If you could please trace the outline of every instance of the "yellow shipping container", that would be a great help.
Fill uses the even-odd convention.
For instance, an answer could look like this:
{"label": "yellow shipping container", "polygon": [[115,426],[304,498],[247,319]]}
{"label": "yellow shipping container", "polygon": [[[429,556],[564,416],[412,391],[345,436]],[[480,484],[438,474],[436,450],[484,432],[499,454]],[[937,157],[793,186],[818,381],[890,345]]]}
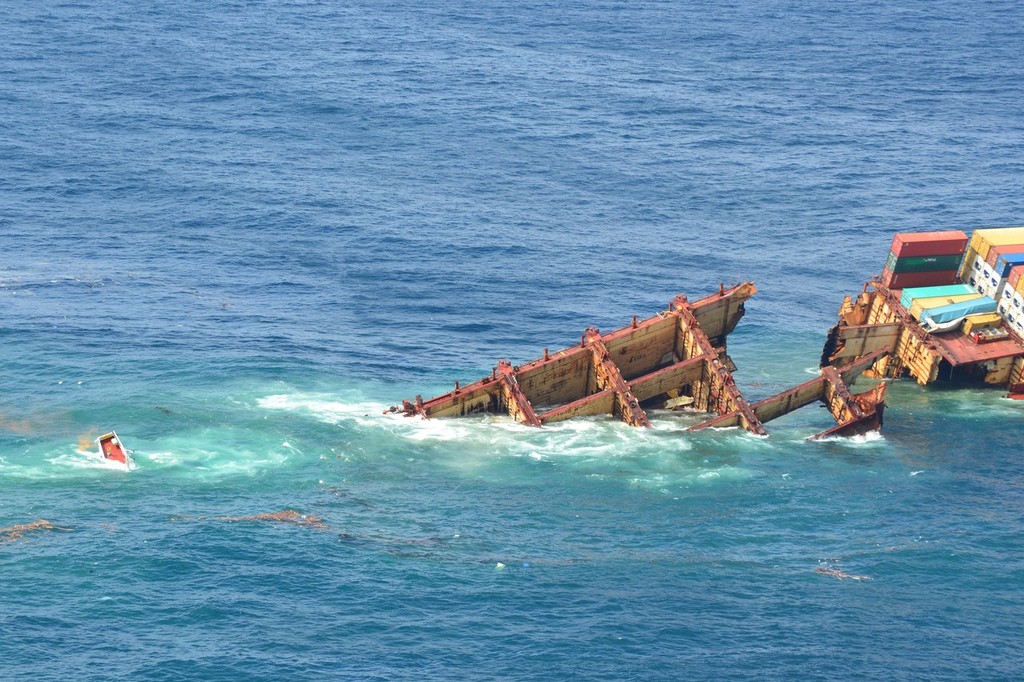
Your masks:
{"label": "yellow shipping container", "polygon": [[989,250],[994,246],[1012,245],[1024,242],[1017,239],[1024,240],[1024,227],[1008,227],[1004,228],[991,228],[975,230],[971,238],[970,247],[984,259],[988,257]]}
{"label": "yellow shipping container", "polygon": [[961,282],[968,283],[974,261],[977,255],[977,251],[972,247],[968,247],[963,260],[962,260],[959,272],[959,277]]}
{"label": "yellow shipping container", "polygon": [[915,320],[919,320],[922,312],[929,309],[966,301],[974,300],[982,297],[981,293],[974,293],[970,294],[963,294],[951,296],[944,296],[914,299],[912,303],[909,311],[911,315]]}
{"label": "yellow shipping container", "polygon": [[1015,291],[1024,293],[1024,266],[1018,266],[1011,269],[1008,279],[1009,285],[1013,287]]}
{"label": "yellow shipping container", "polygon": [[997,313],[981,313],[966,316],[962,329],[965,334],[969,334],[973,331],[998,327],[1002,325],[1002,317]]}

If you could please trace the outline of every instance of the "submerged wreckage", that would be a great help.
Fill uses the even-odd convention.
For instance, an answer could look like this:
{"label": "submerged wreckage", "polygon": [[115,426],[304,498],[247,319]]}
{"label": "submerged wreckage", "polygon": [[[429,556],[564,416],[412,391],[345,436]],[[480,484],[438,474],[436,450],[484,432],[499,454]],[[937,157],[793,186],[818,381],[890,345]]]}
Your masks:
{"label": "submerged wreckage", "polygon": [[969,382],[1009,388],[1009,397],[1024,398],[1024,228],[978,229],[971,238],[959,231],[896,234],[883,273],[866,283],[858,298],[847,297],[840,308],[839,323],[829,331],[818,377],[766,399],[749,404],[732,379],[735,366],[726,351],[726,339],[743,316],[745,304],[757,291],[750,281],[692,302],[680,294],[665,311],[607,334],[588,327],[578,344],[516,367],[502,359],[488,377],[425,401],[419,396],[388,411],[423,417],[455,417],[483,413],[508,414],[521,423],[538,426],[575,417],[612,415],[633,426],[649,426],[647,409],[685,406],[715,415],[689,429],[740,427],[759,435],[766,434],[764,424],[809,404],[823,402],[838,424],[812,438],[859,435],[881,428],[887,382],[881,382],[865,392],[853,394],[849,387],[859,376],[880,379],[913,376],[921,385],[938,381]]}

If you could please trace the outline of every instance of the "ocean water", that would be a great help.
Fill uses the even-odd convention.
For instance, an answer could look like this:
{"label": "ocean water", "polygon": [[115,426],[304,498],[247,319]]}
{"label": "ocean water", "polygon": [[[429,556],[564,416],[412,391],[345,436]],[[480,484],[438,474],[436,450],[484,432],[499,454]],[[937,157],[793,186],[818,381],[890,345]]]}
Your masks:
{"label": "ocean water", "polygon": [[[55,527],[0,537],[0,680],[646,679],[1020,679],[1024,602],[1024,407],[995,391],[891,385],[883,434],[813,443],[804,438],[831,425],[827,412],[812,406],[769,425],[768,439],[733,431],[684,433],[695,418],[663,415],[646,431],[595,418],[534,430],[498,417],[426,422],[381,413],[404,398],[434,395],[486,374],[500,357],[519,363],[575,342],[589,324],[607,331],[662,309],[677,292],[699,296],[748,278],[761,289],[730,341],[738,385],[753,400],[810,378],[841,299],[882,267],[893,232],[1024,223],[1024,13],[1017,3],[748,2],[362,2],[130,2],[4,2],[0,44],[0,529],[44,519]],[[89,454],[89,440],[112,428],[135,453],[137,468],[126,472]],[[288,510],[307,516],[300,524],[238,519]]]}

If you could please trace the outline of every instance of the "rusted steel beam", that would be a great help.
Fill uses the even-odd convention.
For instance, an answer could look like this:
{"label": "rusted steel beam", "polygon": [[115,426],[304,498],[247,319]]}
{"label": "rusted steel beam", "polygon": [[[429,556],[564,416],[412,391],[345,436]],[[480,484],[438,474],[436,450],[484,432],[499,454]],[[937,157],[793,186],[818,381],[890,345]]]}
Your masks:
{"label": "rusted steel beam", "polygon": [[728,428],[741,426],[741,414],[737,411],[733,411],[715,417],[711,419],[691,427],[686,431],[698,431],[710,428]]}
{"label": "rusted steel beam", "polygon": [[1020,356],[1015,359],[1008,379],[1008,398],[1020,400],[1024,400],[1024,356]]}
{"label": "rusted steel beam", "polygon": [[[945,360],[955,367],[962,362],[941,343],[931,337],[901,305],[896,295],[889,289],[876,283],[872,291],[866,290],[857,297],[856,304],[847,297],[840,312],[840,320],[829,332],[822,356],[821,366],[843,366],[852,358],[857,358],[857,334],[873,335],[879,332],[881,337],[873,341],[864,340],[863,353],[887,342],[891,325],[898,325],[899,329],[888,360],[881,361],[870,370],[876,376],[899,376],[905,368],[922,385],[936,380],[941,360]],[[881,332],[859,330],[858,328],[882,330]]]}
{"label": "rusted steel beam", "polygon": [[902,328],[902,323],[894,323],[836,327],[837,333],[835,349],[826,360],[828,365],[837,365],[840,359],[861,357],[880,350],[894,351]]}
{"label": "rusted steel beam", "polygon": [[[752,404],[751,408],[759,420],[764,424],[815,402],[826,402],[826,386],[831,379],[834,384],[838,376],[838,383],[845,387],[847,383],[851,383],[862,373],[889,352],[883,349],[861,358],[834,374],[822,375],[775,395]],[[733,411],[693,426],[689,430],[696,431],[708,428],[726,428],[740,425],[740,412]],[[868,402],[864,400],[857,403],[866,415],[874,414]],[[837,428],[849,426],[849,421],[843,420]],[[852,398],[859,399],[859,395]]]}
{"label": "rusted steel beam", "polygon": [[[759,420],[763,424],[810,404],[821,400],[824,394],[824,380],[821,376],[775,395],[752,404],[751,408]],[[708,428],[727,428],[741,425],[739,411],[733,411],[699,424],[688,430],[696,431]]]}
{"label": "rusted steel beam", "polygon": [[863,417],[864,413],[860,403],[855,401],[846,384],[837,369],[833,367],[826,367],[821,370],[826,383],[824,401],[837,423],[842,424]]}
{"label": "rusted steel beam", "polygon": [[715,346],[724,346],[727,335],[732,332],[745,312],[744,302],[758,292],[753,282],[745,282],[729,288],[721,287],[718,293],[707,296],[689,304],[694,316],[708,338],[713,340]]}
{"label": "rusted steel beam", "polygon": [[890,350],[880,349],[859,358],[841,368],[837,368],[843,381],[848,384],[854,383],[859,376],[873,366],[877,361],[890,354]]}
{"label": "rusted steel beam", "polygon": [[753,409],[764,424],[810,404],[821,401],[824,395],[824,388],[825,380],[820,376],[781,393],[753,404]]}
{"label": "rusted steel beam", "polygon": [[673,313],[679,318],[680,328],[684,348],[688,357],[703,355],[706,360],[702,381],[705,385],[695,391],[695,403],[697,407],[723,414],[735,411],[739,416],[740,425],[755,434],[767,435],[763,425],[754,413],[736,386],[732,376],[701,327],[688,305],[673,306]]}
{"label": "rusted steel beam", "polygon": [[615,399],[613,409],[613,413],[627,423],[633,426],[650,426],[649,420],[618,368],[611,358],[609,351],[603,342],[599,332],[591,327],[584,335],[584,345],[591,349],[594,359],[594,373],[598,390],[612,389],[615,393]]}
{"label": "rusted steel beam", "polygon": [[501,388],[495,379],[488,377],[469,386],[457,388],[453,391],[425,401],[418,395],[414,401],[403,401],[401,407],[392,407],[390,412],[402,412],[407,416],[438,417],[458,417],[476,413],[495,412],[499,407]]}
{"label": "rusted steel beam", "polygon": [[521,390],[512,365],[506,360],[500,360],[496,369],[499,380],[502,387],[502,393],[506,408],[511,416],[521,423],[541,427],[541,422],[536,415],[530,402]]}
{"label": "rusted steel beam", "polygon": [[907,331],[911,334],[929,351],[943,358],[955,366],[959,364],[956,358],[947,355],[940,346],[932,342],[930,336],[902,306],[898,298],[888,289],[880,286],[877,290],[877,294],[882,296],[891,311],[899,320]]}
{"label": "rusted steel beam", "polygon": [[700,356],[693,358],[687,359],[633,380],[628,383],[636,399],[641,402],[670,391],[679,389],[691,383],[700,377],[704,369],[703,365],[706,360],[704,356]]}
{"label": "rusted steel beam", "polygon": [[594,416],[612,414],[616,393],[615,389],[607,389],[542,413],[538,417],[542,424],[546,424],[583,416]]}
{"label": "rusted steel beam", "polygon": [[643,324],[638,322],[636,327],[630,327],[602,336],[602,340],[620,372],[627,381],[631,381],[635,378],[647,374],[672,360],[672,354],[676,333],[676,326],[673,319],[655,317]]}
{"label": "rusted steel beam", "polygon": [[824,402],[838,425],[810,438],[814,440],[830,436],[845,436],[860,435],[880,428],[882,424],[882,417],[884,410],[884,395],[888,384],[882,383],[861,394],[851,394],[839,370],[833,367],[824,367],[822,371],[822,377],[825,381],[825,389]]}
{"label": "rusted steel beam", "polygon": [[[888,383],[881,383],[863,393],[848,396],[858,408],[850,411],[858,415],[841,422],[834,427],[813,436],[808,440],[817,440],[828,437],[848,437],[865,434],[882,428],[885,404],[883,400]],[[830,402],[829,407],[831,412],[835,403]]]}
{"label": "rusted steel beam", "polygon": [[586,396],[592,355],[588,349],[577,346],[551,354],[546,352],[544,357],[519,367],[516,376],[522,391],[536,407],[562,404]]}

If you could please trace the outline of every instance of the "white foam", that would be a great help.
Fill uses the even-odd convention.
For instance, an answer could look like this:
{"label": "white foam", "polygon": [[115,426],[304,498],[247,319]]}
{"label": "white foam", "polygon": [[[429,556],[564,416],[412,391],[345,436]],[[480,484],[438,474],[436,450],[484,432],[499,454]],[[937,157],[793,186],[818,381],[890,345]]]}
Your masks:
{"label": "white foam", "polygon": [[308,414],[326,423],[335,424],[348,420],[361,421],[371,419],[376,422],[381,421],[388,406],[382,403],[367,401],[346,402],[333,397],[315,394],[310,395],[296,394],[276,394],[257,399],[257,405],[263,409],[304,413]]}
{"label": "white foam", "polygon": [[96,451],[76,450],[70,453],[63,453],[47,459],[52,464],[64,467],[86,469],[104,469],[118,471],[134,471],[137,467],[136,463],[131,460],[125,464],[114,460],[106,459]]}
{"label": "white foam", "polygon": [[871,431],[865,434],[844,437],[842,436],[831,436],[819,439],[811,442],[828,442],[844,444],[854,446],[876,446],[884,443],[886,438],[878,431]]}
{"label": "white foam", "polygon": [[289,452],[299,453],[297,449],[291,448],[287,451],[256,451],[230,446],[215,449],[185,445],[176,445],[170,449],[158,451],[147,454],[147,460],[162,468],[184,468],[218,474],[252,474],[270,468],[276,468],[283,465],[290,459]]}

